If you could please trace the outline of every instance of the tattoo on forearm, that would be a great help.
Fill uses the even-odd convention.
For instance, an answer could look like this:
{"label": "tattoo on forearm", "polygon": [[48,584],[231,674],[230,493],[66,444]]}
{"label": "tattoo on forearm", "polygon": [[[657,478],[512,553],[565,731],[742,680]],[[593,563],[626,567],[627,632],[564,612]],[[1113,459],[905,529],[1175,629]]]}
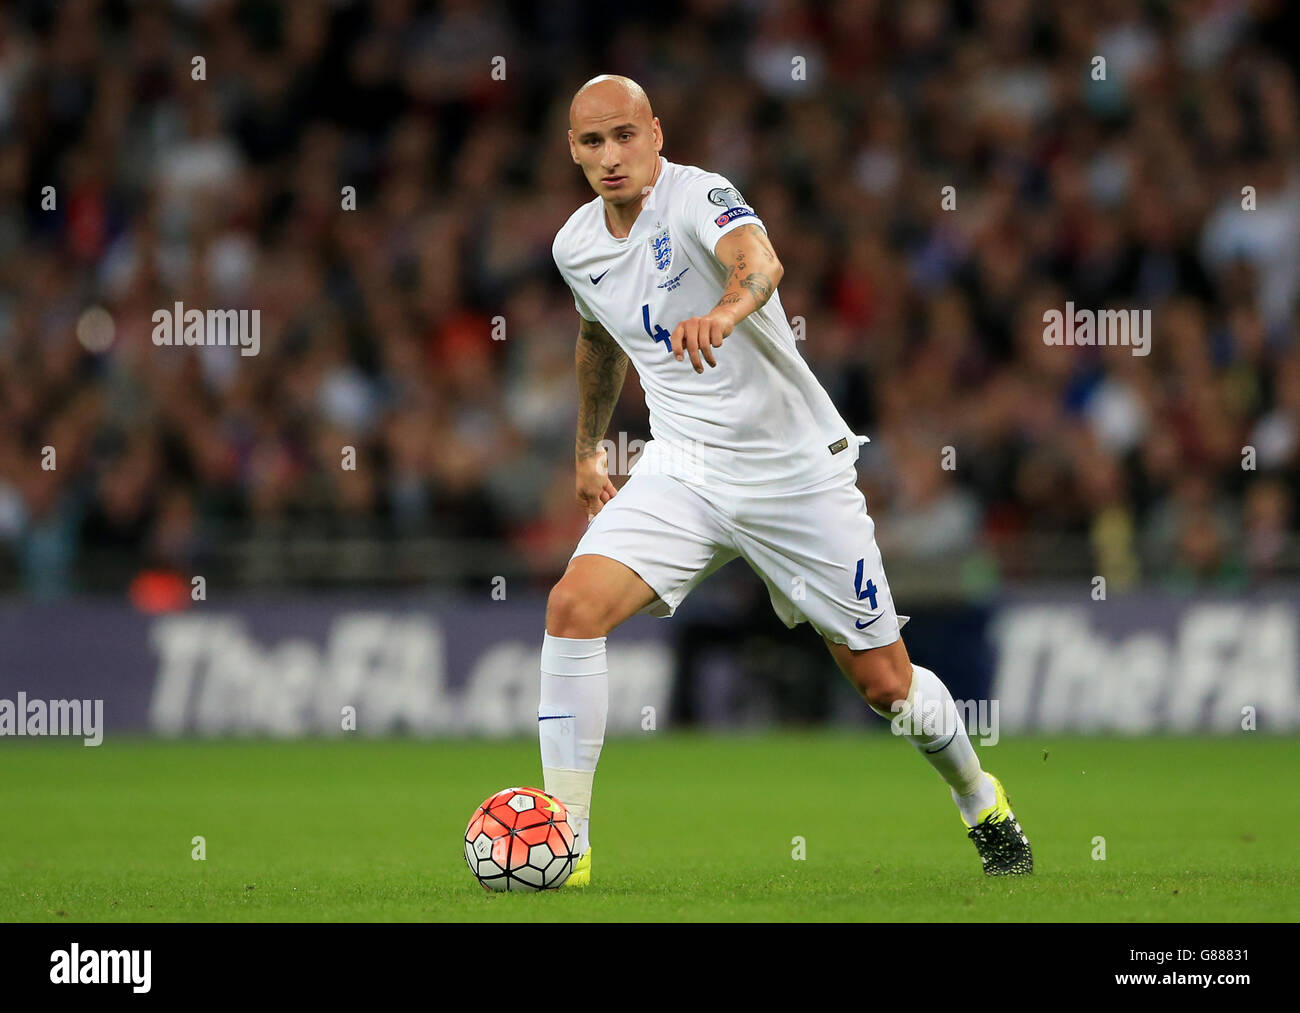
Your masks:
{"label": "tattoo on forearm", "polygon": [[760,308],[771,297],[774,287],[769,276],[758,272],[753,272],[740,281],[742,287],[751,292]]}
{"label": "tattoo on forearm", "polygon": [[600,442],[603,438],[624,383],[628,359],[624,352],[600,324],[583,321],[577,345],[576,362],[579,391],[579,410],[575,450],[577,461],[585,460],[598,452]]}

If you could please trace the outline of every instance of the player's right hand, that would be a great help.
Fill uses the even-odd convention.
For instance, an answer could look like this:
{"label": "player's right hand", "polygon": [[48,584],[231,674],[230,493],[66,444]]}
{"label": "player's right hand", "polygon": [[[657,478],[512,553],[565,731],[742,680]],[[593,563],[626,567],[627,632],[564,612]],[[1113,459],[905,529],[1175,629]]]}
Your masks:
{"label": "player's right hand", "polygon": [[576,477],[576,485],[577,499],[587,511],[589,519],[598,514],[605,504],[616,495],[617,489],[609,479],[607,453],[606,449],[602,447],[594,454],[577,462]]}

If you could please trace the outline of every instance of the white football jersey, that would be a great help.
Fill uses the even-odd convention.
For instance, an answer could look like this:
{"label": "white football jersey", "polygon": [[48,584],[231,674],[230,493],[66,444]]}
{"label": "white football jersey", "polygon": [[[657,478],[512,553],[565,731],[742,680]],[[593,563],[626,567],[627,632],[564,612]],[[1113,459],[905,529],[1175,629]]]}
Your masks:
{"label": "white football jersey", "polygon": [[776,291],[764,306],[741,321],[714,352],[717,366],[697,375],[688,355],[679,363],[672,353],[670,336],[680,321],[708,314],[719,303],[729,272],[713,253],[720,238],[737,227],[763,222],[724,176],[695,167],[675,164],[660,156],[660,174],[627,238],[614,238],[606,223],[603,199],[598,195],[574,213],[555,237],[552,254],[583,318],[598,322],[614,337],[639,373],[648,408],[652,438],[632,472],[653,471],[699,484],[724,486],[751,493],[805,488],[853,465],[864,437],[855,437],[801,356]]}

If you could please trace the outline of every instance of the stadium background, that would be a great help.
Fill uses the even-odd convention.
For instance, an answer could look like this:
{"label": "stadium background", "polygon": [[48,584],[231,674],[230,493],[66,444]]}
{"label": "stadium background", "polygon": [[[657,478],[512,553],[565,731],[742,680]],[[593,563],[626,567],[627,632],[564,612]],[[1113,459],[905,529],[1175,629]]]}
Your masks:
{"label": "stadium background", "polygon": [[[0,6],[0,901],[0,921],[687,920],[1295,920],[1300,696],[1300,316],[1300,182],[1296,6],[1280,0],[935,3],[685,0],[647,5],[392,0],[71,2]],[[590,193],[566,151],[567,104],[581,82],[608,71],[642,82],[664,127],[667,158],[725,173],[762,215],[787,271],[779,289],[806,358],[866,445],[858,468],[914,658],[939,672],[958,699],[1001,708],[967,713],[986,767],[1001,776],[1033,841],[1037,868],[1029,881],[984,880],[938,778],[850,690],[811,629],[782,627],[759,580],[735,562],[698,589],[670,622],[638,616],[610,636],[611,706],[592,824],[601,848],[592,889],[529,897],[485,895],[467,874],[460,839],[473,806],[502,786],[540,781],[535,718],[545,597],[586,524],[573,492],[575,310],[549,255],[555,231]],[[1152,311],[1151,352],[1045,346],[1042,312],[1065,305]],[[185,309],[260,311],[260,351],[154,345],[154,312]],[[102,745],[16,734],[4,724],[21,701],[103,700]],[[647,437],[642,396],[632,375],[608,434],[617,449]],[[1041,958],[1044,971],[1082,985],[1090,966],[1075,943]],[[1093,947],[1154,944],[1109,931],[1088,936]]]}
{"label": "stadium background", "polygon": [[[549,255],[554,232],[591,193],[566,152],[567,103],[582,80],[612,70],[642,82],[665,129],[665,156],[726,174],[759,210],[786,267],[782,304],[802,325],[802,352],[855,430],[872,436],[858,467],[913,655],[940,672],[960,699],[1001,698],[1006,728],[1238,731],[1247,704],[1263,729],[1300,728],[1297,496],[1300,485],[1300,182],[1296,12],[1284,2],[1070,3],[677,2],[639,12],[576,2],[104,2],[12,4],[0,16],[0,693],[104,698],[109,731],[337,733],[339,705],[358,704],[360,732],[527,732],[546,594],[586,525],[573,493],[575,311]],[[785,631],[756,579],[738,562],[711,579],[669,623],[638,619],[612,637],[613,732],[686,723],[872,722],[807,627]],[[1069,300],[1079,307],[1151,309],[1151,353],[1045,346],[1042,313]],[[260,352],[155,346],[152,313],[174,306],[260,310]],[[648,438],[642,396],[631,374],[608,434],[616,443]]]}

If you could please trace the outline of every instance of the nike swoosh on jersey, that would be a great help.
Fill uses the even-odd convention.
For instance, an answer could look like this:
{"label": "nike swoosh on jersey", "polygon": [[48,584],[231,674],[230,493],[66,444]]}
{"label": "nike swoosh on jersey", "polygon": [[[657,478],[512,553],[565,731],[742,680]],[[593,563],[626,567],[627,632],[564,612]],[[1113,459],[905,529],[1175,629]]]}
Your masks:
{"label": "nike swoosh on jersey", "polygon": [[593,276],[589,275],[590,280],[594,284],[598,284],[608,272],[608,268],[605,273],[604,271],[600,276]]}
{"label": "nike swoosh on jersey", "polygon": [[855,621],[856,628],[860,630],[867,628],[883,616],[883,612],[868,622],[864,623],[860,621]]}

